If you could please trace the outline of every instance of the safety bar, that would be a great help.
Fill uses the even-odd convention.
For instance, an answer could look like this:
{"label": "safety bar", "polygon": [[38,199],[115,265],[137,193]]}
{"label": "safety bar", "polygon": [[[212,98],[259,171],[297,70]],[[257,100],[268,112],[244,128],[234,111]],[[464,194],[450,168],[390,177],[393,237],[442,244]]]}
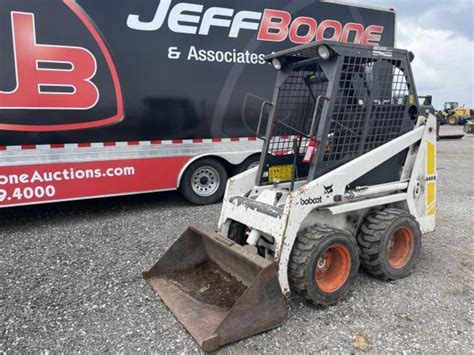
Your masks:
{"label": "safety bar", "polygon": [[321,95],[320,94],[317,98],[313,115],[312,122],[309,134],[309,138],[313,138],[315,133],[316,127],[316,123],[317,117],[319,113],[319,108],[321,100],[329,101],[330,99],[331,98]]}
{"label": "safety bar", "polygon": [[266,101],[264,101],[261,107],[258,124],[256,134],[259,139],[265,140],[265,135],[261,136],[260,134],[261,124],[263,116],[263,111],[264,113],[265,106],[269,106],[273,107],[274,106],[272,102]]}

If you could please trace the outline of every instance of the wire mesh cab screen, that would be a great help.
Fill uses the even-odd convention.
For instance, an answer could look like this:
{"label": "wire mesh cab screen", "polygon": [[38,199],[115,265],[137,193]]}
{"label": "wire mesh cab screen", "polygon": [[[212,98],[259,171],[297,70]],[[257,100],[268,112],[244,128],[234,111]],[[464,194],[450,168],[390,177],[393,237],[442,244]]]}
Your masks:
{"label": "wire mesh cab screen", "polygon": [[[309,165],[302,163],[304,155],[304,148],[308,145],[311,126],[318,96],[326,94],[328,83],[328,79],[320,67],[316,64],[309,67],[300,68],[299,70],[292,71],[283,84],[278,92],[277,103],[273,112],[273,123],[272,132],[268,140],[268,153],[266,161],[266,168],[269,169],[265,177],[267,183],[272,179],[271,172],[272,167],[285,167],[292,164],[294,171],[295,179],[305,178],[308,175]],[[285,176],[280,175],[279,180],[284,181],[290,179],[290,175]],[[293,166],[295,158],[294,151],[298,152],[295,166]]]}
{"label": "wire mesh cab screen", "polygon": [[[382,145],[413,129],[418,113],[418,102],[411,72],[409,53],[403,50],[392,49],[331,42],[318,42],[275,54],[266,58],[277,58],[288,66],[279,72],[273,102],[273,110],[267,126],[264,148],[267,154],[262,156],[259,173],[260,184],[268,184],[275,180],[284,181],[292,181],[300,179],[313,179],[334,169]],[[318,48],[322,44],[329,48],[330,57],[324,60],[319,56]],[[386,175],[387,180],[395,179],[402,166],[395,166]],[[316,154],[308,161],[308,150],[313,144],[317,145]],[[311,133],[312,126],[317,127]],[[279,175],[278,171],[287,171]],[[401,161],[394,165],[402,165]]]}

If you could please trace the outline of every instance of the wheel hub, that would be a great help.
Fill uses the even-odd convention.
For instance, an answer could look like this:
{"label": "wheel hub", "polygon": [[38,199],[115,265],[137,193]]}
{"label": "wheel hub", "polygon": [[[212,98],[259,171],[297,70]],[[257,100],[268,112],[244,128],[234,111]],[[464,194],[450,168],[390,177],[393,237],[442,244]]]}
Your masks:
{"label": "wheel hub", "polygon": [[323,269],[326,265],[327,260],[325,256],[322,256],[318,261],[318,267],[319,269]]}
{"label": "wheel hub", "polygon": [[387,247],[387,255],[390,266],[396,269],[402,268],[407,265],[413,254],[414,250],[415,243],[415,239],[413,233],[409,228],[404,227],[395,231],[391,236],[388,242]]}
{"label": "wheel hub", "polygon": [[205,197],[213,195],[220,187],[220,176],[218,171],[214,167],[210,166],[204,166],[199,168],[193,173],[191,178],[192,188],[195,193],[200,196]]}
{"label": "wheel hub", "polygon": [[349,277],[351,269],[351,256],[347,247],[341,244],[337,244],[329,247],[321,255],[317,262],[316,273],[315,277],[316,283],[320,290],[327,293],[331,293],[336,291],[343,287]]}

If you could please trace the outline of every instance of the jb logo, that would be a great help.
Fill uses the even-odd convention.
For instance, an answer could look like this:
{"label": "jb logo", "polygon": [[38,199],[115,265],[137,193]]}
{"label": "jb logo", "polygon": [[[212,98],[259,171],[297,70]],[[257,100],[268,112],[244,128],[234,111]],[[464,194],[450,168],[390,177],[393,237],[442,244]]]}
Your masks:
{"label": "jb logo", "polygon": [[[96,60],[92,53],[85,48],[77,47],[38,44],[36,39],[35,20],[33,13],[12,12],[11,17],[16,79],[16,88],[9,92],[0,92],[0,108],[9,109],[64,109],[85,110],[94,107],[99,99],[99,92],[92,80],[97,70]],[[51,69],[51,64],[61,65],[61,69]]]}
{"label": "jb logo", "polygon": [[[120,122],[124,116],[123,100],[119,78],[111,56],[98,30],[81,7],[74,0],[63,0],[47,6],[62,7],[62,16],[71,17],[61,36],[68,45],[56,44],[51,40],[47,39],[51,32],[56,30],[53,25],[36,20],[35,16],[48,16],[43,12],[15,11],[14,7],[8,12],[11,23],[11,36],[4,32],[0,34],[0,41],[11,40],[13,64],[0,66],[0,71],[6,71],[7,75],[0,75],[0,79],[7,78],[7,82],[0,81],[0,130],[39,132],[64,131],[99,127]],[[81,42],[82,46],[69,45],[69,38],[74,43]],[[69,111],[58,116],[57,110]],[[40,24],[45,27],[37,30],[36,26]],[[25,115],[24,110],[31,111]],[[1,55],[9,56],[8,52]],[[8,90],[3,86],[7,84]]]}

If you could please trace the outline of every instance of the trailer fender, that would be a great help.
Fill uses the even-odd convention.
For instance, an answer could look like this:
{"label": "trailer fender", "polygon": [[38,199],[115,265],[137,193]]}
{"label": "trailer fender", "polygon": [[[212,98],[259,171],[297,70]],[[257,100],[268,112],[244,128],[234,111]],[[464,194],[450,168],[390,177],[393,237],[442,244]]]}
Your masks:
{"label": "trailer fender", "polygon": [[236,166],[242,163],[249,157],[255,154],[261,153],[260,149],[254,151],[238,152],[218,153],[220,154],[212,153],[206,153],[197,155],[188,161],[182,168],[179,174],[178,174],[176,186],[179,188],[181,183],[182,177],[184,173],[189,167],[190,165],[199,160],[205,158],[213,158],[228,163],[228,164]]}

